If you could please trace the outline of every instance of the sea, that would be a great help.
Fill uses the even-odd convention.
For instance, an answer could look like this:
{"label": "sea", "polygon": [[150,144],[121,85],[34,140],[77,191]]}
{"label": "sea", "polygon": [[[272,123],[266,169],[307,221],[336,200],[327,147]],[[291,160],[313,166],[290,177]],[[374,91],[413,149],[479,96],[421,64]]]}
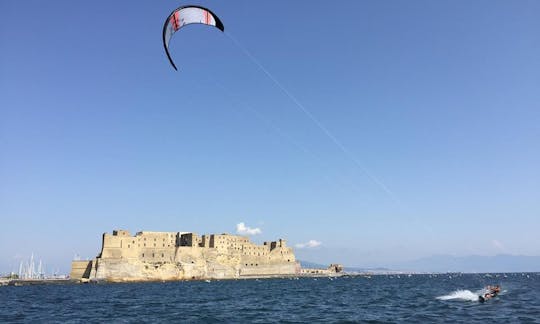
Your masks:
{"label": "sea", "polygon": [[[472,274],[452,274],[393,275],[351,276],[338,277],[194,281],[141,283],[40,285],[28,286],[0,286],[0,323],[78,323],[82,322],[109,323],[135,322],[218,323],[309,323],[317,322],[340,323],[540,323],[540,273]],[[478,302],[478,296],[486,285],[500,285],[502,291],[498,296],[483,303]]]}

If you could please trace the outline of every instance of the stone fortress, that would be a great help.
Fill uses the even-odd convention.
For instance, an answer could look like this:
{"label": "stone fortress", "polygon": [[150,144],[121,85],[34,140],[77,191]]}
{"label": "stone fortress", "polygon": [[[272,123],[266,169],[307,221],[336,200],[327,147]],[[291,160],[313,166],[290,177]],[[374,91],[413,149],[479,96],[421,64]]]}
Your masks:
{"label": "stone fortress", "polygon": [[133,236],[126,230],[115,230],[112,234],[104,233],[101,252],[94,260],[80,261],[73,261],[70,277],[74,280],[135,281],[173,280],[198,279],[223,279],[265,277],[295,275],[301,274],[300,266],[291,248],[287,247],[286,241],[281,239],[259,245],[250,242],[249,238],[241,236],[226,234],[199,235],[187,232],[154,232],[142,231]]}

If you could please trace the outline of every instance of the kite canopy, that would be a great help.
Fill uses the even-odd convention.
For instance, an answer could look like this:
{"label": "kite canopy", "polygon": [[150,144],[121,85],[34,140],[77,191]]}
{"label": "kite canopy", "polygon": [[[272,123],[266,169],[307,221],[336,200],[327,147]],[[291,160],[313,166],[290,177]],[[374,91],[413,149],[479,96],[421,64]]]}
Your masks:
{"label": "kite canopy", "polygon": [[169,42],[175,32],[186,25],[191,24],[203,24],[213,26],[219,29],[223,32],[224,30],[224,26],[218,17],[208,9],[198,6],[193,6],[182,6],[176,9],[169,15],[165,21],[163,29],[163,42],[166,54],[172,66],[177,70],[177,68],[172,59],[169,52]]}

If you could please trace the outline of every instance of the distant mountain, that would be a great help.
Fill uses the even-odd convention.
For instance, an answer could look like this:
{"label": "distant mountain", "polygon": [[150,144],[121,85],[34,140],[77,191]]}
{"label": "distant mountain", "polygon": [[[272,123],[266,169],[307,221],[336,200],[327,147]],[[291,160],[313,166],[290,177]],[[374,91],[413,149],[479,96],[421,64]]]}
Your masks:
{"label": "distant mountain", "polygon": [[437,255],[406,262],[391,265],[391,268],[397,270],[421,272],[540,272],[540,256],[501,255],[492,256],[480,256],[474,255],[470,256],[458,257],[447,255]]}
{"label": "distant mountain", "polygon": [[306,268],[321,269],[327,269],[329,265],[324,265],[302,260],[298,260],[296,261],[300,262],[302,268]]}
{"label": "distant mountain", "polygon": [[[374,268],[369,268],[351,267],[345,266],[344,269],[345,272],[354,272],[385,273],[392,272],[392,270],[387,268],[380,267]],[[329,265],[325,265],[307,261],[299,260],[298,260],[303,268],[325,269],[327,269]]]}

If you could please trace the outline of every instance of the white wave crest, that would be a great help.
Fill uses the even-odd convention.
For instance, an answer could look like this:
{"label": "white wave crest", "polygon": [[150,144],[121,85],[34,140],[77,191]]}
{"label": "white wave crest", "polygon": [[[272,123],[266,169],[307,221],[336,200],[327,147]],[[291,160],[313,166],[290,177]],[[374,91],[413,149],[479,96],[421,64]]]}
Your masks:
{"label": "white wave crest", "polygon": [[446,295],[437,297],[437,299],[442,300],[451,300],[455,299],[471,301],[478,301],[478,294],[474,293],[469,290],[458,290]]}

